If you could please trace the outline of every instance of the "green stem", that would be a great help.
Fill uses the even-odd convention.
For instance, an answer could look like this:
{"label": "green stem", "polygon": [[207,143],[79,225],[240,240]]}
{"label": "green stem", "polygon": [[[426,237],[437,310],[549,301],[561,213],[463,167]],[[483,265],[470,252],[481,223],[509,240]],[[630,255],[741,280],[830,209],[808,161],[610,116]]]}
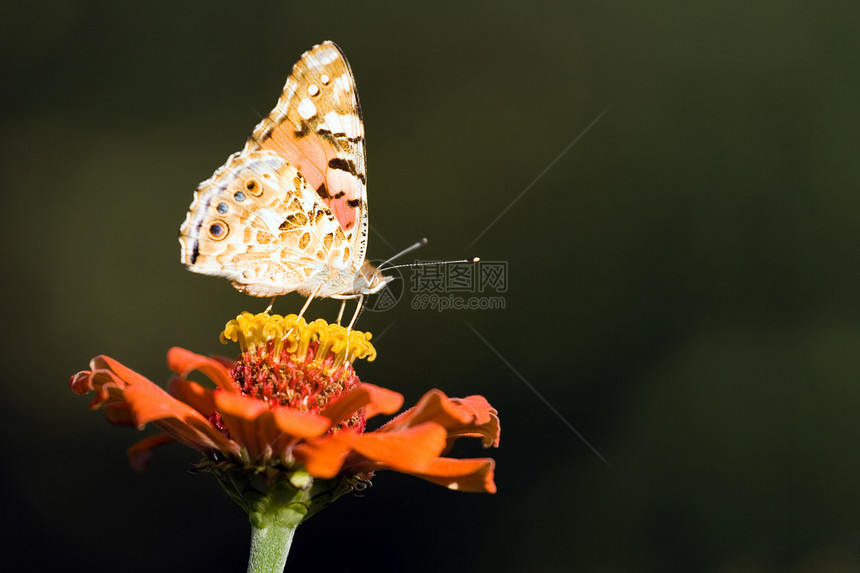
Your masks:
{"label": "green stem", "polygon": [[299,523],[292,524],[281,522],[277,520],[271,520],[266,527],[258,528],[252,524],[252,532],[251,547],[247,573],[282,573],[284,569],[294,534]]}
{"label": "green stem", "polygon": [[357,484],[366,483],[359,478],[337,478],[315,481],[311,475],[301,470],[282,472],[271,468],[267,471],[252,467],[237,467],[229,463],[204,462],[197,467],[215,473],[223,489],[247,512],[252,528],[252,535],[248,573],[283,573],[295,530],[302,521],[320,510],[333,500],[350,491],[357,489]]}

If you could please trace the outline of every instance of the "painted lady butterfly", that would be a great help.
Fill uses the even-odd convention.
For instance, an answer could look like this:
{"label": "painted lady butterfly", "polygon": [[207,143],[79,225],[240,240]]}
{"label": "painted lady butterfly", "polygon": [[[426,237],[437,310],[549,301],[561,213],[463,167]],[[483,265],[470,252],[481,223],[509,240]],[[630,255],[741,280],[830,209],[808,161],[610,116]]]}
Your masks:
{"label": "painted lady butterfly", "polygon": [[365,260],[368,229],[364,130],[353,74],[341,50],[332,42],[323,42],[304,53],[293,68],[274,110],[256,126],[242,150],[230,156],[225,164],[198,186],[185,220],[180,228],[181,261],[192,272],[227,277],[239,291],[258,297],[273,297],[295,291],[309,297],[305,307],[313,297],[358,298],[380,291],[391,279]]}

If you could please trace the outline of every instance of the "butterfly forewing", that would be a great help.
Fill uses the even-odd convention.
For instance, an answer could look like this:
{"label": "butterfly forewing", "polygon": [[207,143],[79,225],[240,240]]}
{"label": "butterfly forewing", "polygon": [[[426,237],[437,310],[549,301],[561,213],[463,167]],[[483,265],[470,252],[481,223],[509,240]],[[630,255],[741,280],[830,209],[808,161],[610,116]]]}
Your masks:
{"label": "butterfly forewing", "polygon": [[367,236],[367,208],[364,128],[353,73],[341,50],[332,42],[324,42],[307,51],[295,65],[276,107],[255,129],[246,145],[246,150],[262,149],[275,151],[300,170],[320,198],[332,211],[347,237],[358,269],[364,259]]}

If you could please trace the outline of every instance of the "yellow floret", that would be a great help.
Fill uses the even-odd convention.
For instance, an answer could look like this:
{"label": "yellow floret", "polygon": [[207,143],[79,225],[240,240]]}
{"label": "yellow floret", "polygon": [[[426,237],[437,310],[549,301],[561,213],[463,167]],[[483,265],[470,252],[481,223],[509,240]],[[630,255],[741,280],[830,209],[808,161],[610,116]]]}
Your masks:
{"label": "yellow floret", "polygon": [[336,324],[330,324],[320,318],[308,324],[304,319],[292,314],[285,316],[262,313],[255,315],[244,311],[234,319],[229,321],[220,336],[222,344],[230,340],[239,343],[243,352],[255,352],[261,348],[265,349],[269,342],[273,342],[273,355],[279,356],[283,348],[297,360],[304,360],[310,343],[315,340],[320,342],[314,362],[321,362],[331,351],[335,356],[332,368],[337,368],[345,362],[351,363],[358,358],[374,361],[377,352],[370,342],[372,334],[346,328]]}

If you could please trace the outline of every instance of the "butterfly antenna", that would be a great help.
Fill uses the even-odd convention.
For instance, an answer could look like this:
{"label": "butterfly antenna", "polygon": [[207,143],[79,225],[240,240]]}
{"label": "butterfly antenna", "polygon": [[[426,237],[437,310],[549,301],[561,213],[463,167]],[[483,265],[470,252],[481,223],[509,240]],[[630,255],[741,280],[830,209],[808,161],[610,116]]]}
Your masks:
{"label": "butterfly antenna", "polygon": [[[385,270],[382,268],[387,264],[396,259],[412,251],[424,246],[429,242],[427,238],[422,238],[420,240],[403,250],[386,260],[377,267],[381,270]],[[394,267],[388,267],[391,268],[396,268]]]}
{"label": "butterfly antenna", "polygon": [[381,263],[378,267],[380,271],[399,268],[446,264],[461,263],[474,263],[480,261],[480,257],[474,257],[466,259],[447,261],[440,261],[405,264],[387,267],[385,265],[398,258],[412,251],[424,246],[429,242],[427,238],[423,238],[410,246]]}
{"label": "butterfly antenna", "polygon": [[403,264],[389,267],[384,270],[407,267],[415,267],[437,265],[441,265],[463,263],[476,263],[480,261],[479,256],[465,259],[446,261],[435,261]]}

